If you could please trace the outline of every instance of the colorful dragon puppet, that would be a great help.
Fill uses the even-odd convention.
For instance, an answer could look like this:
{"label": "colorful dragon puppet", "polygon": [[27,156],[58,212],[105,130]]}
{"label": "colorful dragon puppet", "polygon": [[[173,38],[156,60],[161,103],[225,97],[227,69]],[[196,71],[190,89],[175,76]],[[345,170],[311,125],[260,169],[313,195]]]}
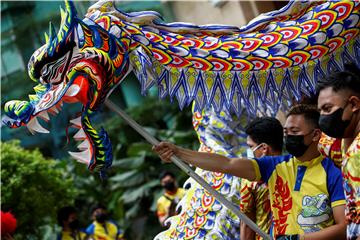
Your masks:
{"label": "colorful dragon puppet", "polygon": [[[291,2],[280,10],[261,15],[243,27],[220,25],[205,25],[201,26],[185,23],[164,23],[158,13],[150,11],[129,13],[120,12],[111,1],[101,1],[90,7],[84,19],[78,17],[72,2],[66,2],[66,11],[61,10],[62,22],[58,34],[50,24],[50,33],[46,38],[46,44],[36,51],[29,61],[28,68],[30,77],[39,84],[34,87],[35,94],[29,96],[29,101],[11,101],[5,104],[3,122],[13,129],[24,125],[34,132],[49,132],[39,124],[37,118],[49,119],[48,112],[58,112],[62,102],[81,102],[83,106],[80,117],[70,122],[79,129],[73,138],[84,141],[77,147],[84,152],[70,154],[78,160],[87,164],[90,170],[104,170],[111,165],[112,158],[110,141],[104,129],[98,131],[92,126],[90,118],[102,105],[106,99],[131,70],[141,82],[141,92],[145,93],[153,85],[157,85],[160,98],[168,96],[177,98],[180,109],[194,102],[196,126],[202,131],[209,128],[218,133],[223,130],[235,135],[233,120],[225,116],[230,114],[254,116],[259,113],[273,115],[282,107],[286,107],[290,101],[314,94],[316,81],[334,70],[342,70],[345,62],[352,62],[360,66],[359,17],[360,2],[356,1],[301,1]],[[237,238],[236,231],[230,229],[238,223],[235,217],[225,218],[229,214],[217,214],[222,208],[219,203],[194,183],[184,200],[182,214],[173,219],[171,228],[163,234],[171,238],[205,238],[209,232],[215,232],[215,238],[232,239]],[[237,189],[231,184],[238,179],[228,175],[202,172],[204,177],[221,192],[231,198],[236,196]],[[202,138],[202,148],[230,155],[238,154],[218,134],[213,134],[213,138],[199,134]],[[213,113],[200,114],[201,110],[213,108]],[[216,115],[221,117],[210,122]],[[223,225],[228,230],[221,230]],[[229,232],[234,231],[233,238]]]}

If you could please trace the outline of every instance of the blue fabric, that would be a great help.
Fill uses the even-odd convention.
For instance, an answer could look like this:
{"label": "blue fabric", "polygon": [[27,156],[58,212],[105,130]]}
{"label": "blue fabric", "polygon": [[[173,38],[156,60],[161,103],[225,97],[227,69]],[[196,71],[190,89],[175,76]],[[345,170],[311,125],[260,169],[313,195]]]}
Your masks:
{"label": "blue fabric", "polygon": [[332,202],[336,202],[334,201],[345,199],[344,192],[342,185],[342,177],[340,169],[336,167],[332,160],[328,158],[325,158],[321,163],[323,167],[327,173],[327,185],[331,203]]}
{"label": "blue fabric", "polygon": [[300,190],[302,181],[305,174],[305,172],[307,168],[306,166],[298,166],[297,173],[296,181],[295,184],[294,191],[298,191]]}
{"label": "blue fabric", "polygon": [[95,229],[95,225],[93,223],[89,225],[86,229],[86,234],[90,235],[93,234],[94,234]]}

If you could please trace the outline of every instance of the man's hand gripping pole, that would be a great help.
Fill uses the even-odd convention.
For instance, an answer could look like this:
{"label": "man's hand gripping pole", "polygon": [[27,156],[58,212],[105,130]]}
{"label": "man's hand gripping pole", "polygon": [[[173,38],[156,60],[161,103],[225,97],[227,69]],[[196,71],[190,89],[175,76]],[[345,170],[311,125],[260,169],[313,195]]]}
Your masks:
{"label": "man's hand gripping pole", "polygon": [[[267,240],[271,239],[269,235],[264,232],[249,218],[243,213],[232,203],[228,200],[221,194],[215,190],[202,178],[192,170],[190,166],[189,166],[176,156],[172,156],[171,159],[173,163],[177,165],[177,166],[191,177],[218,200],[221,203],[239,217],[240,220],[242,221],[258,234],[262,237]],[[129,116],[121,109],[112,102],[110,100],[106,100],[105,105],[114,112],[121,116],[129,125],[148,141],[151,145],[158,145],[159,141],[150,134],[141,126]]]}

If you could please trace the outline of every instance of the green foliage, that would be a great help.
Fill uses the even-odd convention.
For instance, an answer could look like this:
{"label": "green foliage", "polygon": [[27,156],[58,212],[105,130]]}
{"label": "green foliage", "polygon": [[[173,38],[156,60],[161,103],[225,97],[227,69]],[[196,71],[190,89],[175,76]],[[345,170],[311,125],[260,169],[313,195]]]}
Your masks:
{"label": "green foliage", "polygon": [[57,161],[50,159],[45,159],[43,155],[37,150],[28,150],[24,149],[20,146],[19,141],[12,141],[10,142],[2,142],[1,147],[1,190],[2,194],[1,199],[2,205],[2,209],[11,211],[16,217],[18,222],[16,239],[38,239],[42,236],[41,227],[46,225],[55,223],[57,208],[72,203],[76,195],[72,179],[66,177],[64,168],[58,166]]}

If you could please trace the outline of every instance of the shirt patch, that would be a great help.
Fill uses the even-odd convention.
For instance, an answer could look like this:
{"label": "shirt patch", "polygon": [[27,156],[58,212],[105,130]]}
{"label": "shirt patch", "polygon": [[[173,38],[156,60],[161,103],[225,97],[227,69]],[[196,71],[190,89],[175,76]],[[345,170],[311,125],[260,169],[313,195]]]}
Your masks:
{"label": "shirt patch", "polygon": [[328,221],[331,217],[332,208],[331,210],[328,196],[325,194],[319,194],[314,196],[309,196],[307,195],[303,197],[302,204],[302,209],[300,214],[298,215],[297,220],[298,223],[304,231],[305,233],[312,232],[316,232],[321,230],[320,225],[324,222]]}

